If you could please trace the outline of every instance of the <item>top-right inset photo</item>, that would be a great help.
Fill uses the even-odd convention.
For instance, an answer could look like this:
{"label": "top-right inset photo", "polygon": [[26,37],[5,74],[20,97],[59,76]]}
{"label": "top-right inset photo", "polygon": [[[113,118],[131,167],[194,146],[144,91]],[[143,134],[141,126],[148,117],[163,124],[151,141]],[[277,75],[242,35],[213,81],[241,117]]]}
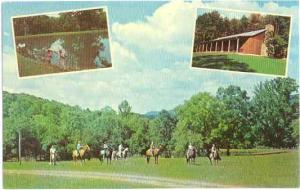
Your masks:
{"label": "top-right inset photo", "polygon": [[282,76],[286,76],[287,70],[287,63],[290,35],[291,16],[286,16],[274,15],[218,9],[198,8],[195,29],[192,60],[192,67],[211,69],[227,70],[231,71],[257,73],[264,74]]}

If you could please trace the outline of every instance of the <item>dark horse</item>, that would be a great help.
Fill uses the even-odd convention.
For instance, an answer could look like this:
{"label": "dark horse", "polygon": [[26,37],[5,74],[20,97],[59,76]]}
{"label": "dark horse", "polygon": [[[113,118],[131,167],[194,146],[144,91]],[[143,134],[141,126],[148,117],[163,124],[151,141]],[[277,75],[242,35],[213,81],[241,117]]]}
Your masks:
{"label": "dark horse", "polygon": [[101,165],[106,157],[107,160],[107,164],[109,163],[111,164],[113,150],[110,148],[106,148],[108,149],[104,149],[100,150],[99,155],[99,159],[101,163]]}
{"label": "dark horse", "polygon": [[145,155],[147,159],[147,163],[149,164],[151,156],[153,156],[155,160],[155,164],[158,164],[158,158],[161,153],[163,149],[163,146],[161,145],[160,144],[159,148],[153,148],[152,152],[151,149],[148,149],[145,154]]}
{"label": "dark horse", "polygon": [[192,149],[188,149],[186,155],[186,160],[188,164],[192,164],[191,163],[195,164],[195,160],[197,152],[196,148],[194,146]]}

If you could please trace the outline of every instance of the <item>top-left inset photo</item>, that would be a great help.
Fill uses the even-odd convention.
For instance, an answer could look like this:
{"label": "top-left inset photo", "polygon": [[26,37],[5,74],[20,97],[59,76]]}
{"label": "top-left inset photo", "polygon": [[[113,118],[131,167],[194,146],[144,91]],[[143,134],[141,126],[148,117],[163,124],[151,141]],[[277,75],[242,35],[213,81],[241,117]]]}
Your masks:
{"label": "top-left inset photo", "polygon": [[89,9],[47,13],[36,15],[17,16],[12,18],[14,36],[14,40],[18,66],[19,77],[24,77],[58,73],[108,68],[112,67],[110,44],[108,26],[107,8],[95,8]]}

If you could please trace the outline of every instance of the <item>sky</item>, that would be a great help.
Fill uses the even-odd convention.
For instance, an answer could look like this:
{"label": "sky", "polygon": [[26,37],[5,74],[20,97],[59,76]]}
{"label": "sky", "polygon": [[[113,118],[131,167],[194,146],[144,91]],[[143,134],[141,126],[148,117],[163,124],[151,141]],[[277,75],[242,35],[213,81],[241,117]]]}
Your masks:
{"label": "sky", "polygon": [[[210,92],[213,96],[219,87],[225,87],[229,85],[237,85],[246,90],[251,94],[255,86],[260,82],[274,78],[274,76],[269,76],[246,73],[239,73],[216,70],[207,70],[191,68],[191,58],[194,30],[197,8],[204,7],[226,8],[280,14],[292,15],[292,37],[288,62],[288,76],[295,79],[299,82],[299,35],[299,28],[298,5],[294,2],[270,2],[266,1],[260,2],[238,0],[233,3],[221,1],[188,2],[184,1],[160,2],[40,2],[7,2],[2,4],[3,76],[3,90],[15,93],[25,93],[48,99],[54,100],[71,105],[76,105],[93,110],[98,110],[106,106],[116,109],[120,102],[126,99],[132,107],[132,111],[140,113],[165,109],[170,110],[187,100],[193,95],[199,92]],[[102,7],[106,5],[108,9],[109,29],[111,40],[112,62],[114,68],[103,70],[99,69],[91,71],[65,74],[59,74],[23,79],[18,78],[17,65],[13,45],[11,17],[15,16],[96,7]]]}

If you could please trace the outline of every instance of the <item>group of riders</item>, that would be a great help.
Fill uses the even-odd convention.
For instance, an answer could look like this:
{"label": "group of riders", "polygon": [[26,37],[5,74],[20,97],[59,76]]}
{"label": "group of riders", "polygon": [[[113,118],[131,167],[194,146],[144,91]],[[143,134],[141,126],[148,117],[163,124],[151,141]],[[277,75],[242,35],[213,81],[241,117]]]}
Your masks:
{"label": "group of riders", "polygon": [[[218,155],[218,150],[215,144],[212,144],[212,146],[209,151],[209,152],[213,154]],[[192,143],[189,143],[188,147],[188,151],[191,151],[196,150],[194,146],[193,147]]]}
{"label": "group of riders", "polygon": [[[112,151],[113,149],[105,142],[104,141],[103,148],[100,152],[100,156],[102,154],[104,155],[111,150],[112,154],[110,155],[112,159],[123,158],[124,158],[124,154],[128,152],[128,147],[124,147],[122,143],[118,145],[118,151]],[[220,156],[219,155],[218,150],[215,144],[212,144],[212,146],[208,151],[208,156],[210,155],[215,158],[220,160]],[[187,158],[190,153],[193,153],[195,158],[197,153],[196,148],[191,144],[193,143],[189,143],[187,153]],[[54,159],[57,153],[56,149],[53,144],[50,149],[50,162],[51,164],[51,159]],[[76,147],[77,154],[80,155],[80,151],[84,146],[85,145],[81,144],[81,141],[78,141]],[[152,141],[150,145],[149,150],[150,154],[153,154],[150,156],[154,156],[154,152],[155,148],[153,141]]]}

